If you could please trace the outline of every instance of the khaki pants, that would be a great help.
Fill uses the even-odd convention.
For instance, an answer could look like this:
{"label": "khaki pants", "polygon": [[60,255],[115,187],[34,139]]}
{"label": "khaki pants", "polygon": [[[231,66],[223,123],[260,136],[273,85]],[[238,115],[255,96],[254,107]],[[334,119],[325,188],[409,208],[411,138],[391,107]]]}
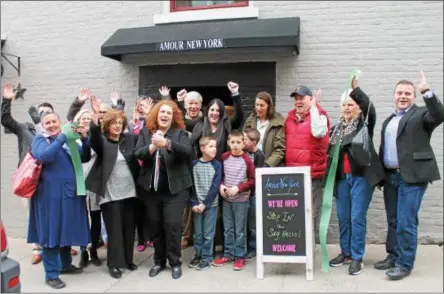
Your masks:
{"label": "khaki pants", "polygon": [[191,207],[191,204],[187,204],[184,211],[184,229],[182,235],[182,243],[187,243],[189,247],[193,242],[193,219]]}
{"label": "khaki pants", "polygon": [[[29,204],[31,200],[26,198],[22,198],[22,204],[24,205],[26,212],[26,213],[29,219]],[[40,245],[36,243],[34,243],[33,246],[33,254],[36,255],[41,255],[42,249]]]}

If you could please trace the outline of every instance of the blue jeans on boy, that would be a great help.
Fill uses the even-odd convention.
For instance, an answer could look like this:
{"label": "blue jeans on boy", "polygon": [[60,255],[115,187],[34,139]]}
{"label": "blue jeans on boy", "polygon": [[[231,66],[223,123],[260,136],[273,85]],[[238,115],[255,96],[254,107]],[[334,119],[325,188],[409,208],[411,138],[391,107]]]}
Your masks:
{"label": "blue jeans on boy", "polygon": [[256,206],[256,202],[255,204],[256,198],[254,194],[249,200],[248,224],[248,239],[247,252],[256,252],[256,210],[255,212]]}
{"label": "blue jeans on boy", "polygon": [[68,269],[72,267],[72,258],[70,252],[71,247],[64,247],[62,248],[58,247],[50,248],[44,247],[42,251],[42,259],[45,272],[45,276],[46,280],[54,279],[59,277],[61,270]]}
{"label": "blue jeans on boy", "polygon": [[224,237],[224,256],[231,259],[240,258],[246,258],[247,252],[247,223],[248,217],[249,201],[243,202],[230,202],[223,200],[223,215]]}
{"label": "blue jeans on boy", "polygon": [[365,252],[366,238],[367,213],[374,189],[370,184],[366,178],[362,177],[354,176],[351,174],[346,174],[344,179],[340,180],[337,184],[337,195],[336,204],[340,235],[340,245],[342,253],[347,256],[351,256],[352,260],[362,261]]}
{"label": "blue jeans on boy", "polygon": [[213,246],[216,228],[216,224],[218,209],[217,205],[216,207],[210,207],[206,208],[202,214],[194,213],[193,219],[194,221],[194,245],[196,257],[200,257],[202,261],[208,262],[210,263],[213,257]]}
{"label": "blue jeans on boy", "polygon": [[404,268],[408,270],[412,270],[414,265],[416,255],[418,234],[417,230],[418,226],[418,214],[424,194],[429,183],[415,184],[410,184],[406,183],[400,173],[387,174],[384,185],[384,199],[388,225],[386,245],[386,250],[388,254],[388,258],[395,262],[396,266]]}

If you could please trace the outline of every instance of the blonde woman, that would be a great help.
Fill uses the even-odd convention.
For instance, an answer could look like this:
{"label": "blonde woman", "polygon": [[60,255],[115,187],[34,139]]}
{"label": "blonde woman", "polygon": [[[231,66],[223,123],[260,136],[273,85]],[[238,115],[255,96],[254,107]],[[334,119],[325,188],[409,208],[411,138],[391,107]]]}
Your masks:
{"label": "blonde woman", "polygon": [[341,144],[336,174],[335,191],[337,214],[339,224],[341,253],[335,258],[330,261],[330,266],[337,267],[345,263],[350,263],[348,271],[350,275],[358,275],[362,272],[366,238],[366,216],[375,186],[384,179],[384,171],[372,144],[370,144],[371,158],[370,166],[360,166],[353,158],[350,148],[352,140],[363,126],[368,114],[368,128],[370,140],[372,141],[376,119],[376,112],[373,105],[369,108],[370,101],[368,97],[359,87],[356,79],[352,83],[352,90],[344,92],[341,98],[342,115],[339,123],[333,126],[330,137],[329,155],[331,159],[335,144]]}
{"label": "blonde woman", "polygon": [[[100,197],[93,192],[87,190],[87,199],[86,197],[88,211],[90,216],[90,231],[91,243],[90,252],[91,260],[92,264],[96,266],[100,266],[101,262],[98,256],[97,251],[102,227],[100,206],[99,205]],[[91,122],[92,112],[87,109],[83,109],[78,112],[72,121],[78,123],[78,125],[84,127],[88,133]],[[85,179],[87,177],[96,158],[96,153],[91,149],[91,160],[88,162],[82,164]],[[87,267],[89,260],[89,256],[88,252],[85,248],[81,248],[82,253],[80,262],[79,267]],[[81,144],[80,139],[78,142],[80,146]]]}

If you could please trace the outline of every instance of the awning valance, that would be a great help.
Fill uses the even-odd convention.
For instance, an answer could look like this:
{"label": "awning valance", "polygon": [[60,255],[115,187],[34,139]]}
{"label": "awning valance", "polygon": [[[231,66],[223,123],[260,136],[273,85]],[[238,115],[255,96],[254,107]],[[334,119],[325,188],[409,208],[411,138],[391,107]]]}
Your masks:
{"label": "awning valance", "polygon": [[159,25],[151,27],[129,28],[118,29],[101,47],[101,55],[107,57],[117,60],[121,60],[122,55],[129,54],[156,52],[174,52],[231,48],[265,47],[286,46],[293,46],[299,55],[299,37],[300,17],[293,18],[257,19],[252,20],[220,21],[179,24]]}

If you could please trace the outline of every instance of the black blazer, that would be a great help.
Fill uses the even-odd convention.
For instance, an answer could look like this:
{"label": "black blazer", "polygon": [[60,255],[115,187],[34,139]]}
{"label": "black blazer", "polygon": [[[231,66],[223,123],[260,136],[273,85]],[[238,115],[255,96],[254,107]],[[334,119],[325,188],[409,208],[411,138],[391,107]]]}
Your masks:
{"label": "black blazer", "polygon": [[[374,129],[376,122],[376,111],[374,105],[371,106],[369,111],[368,107],[370,102],[369,97],[358,87],[351,92],[350,96],[357,104],[361,110],[362,116],[357,127],[357,132],[343,138],[340,151],[337,171],[336,175],[336,179],[339,180],[344,178],[343,169],[344,155],[347,154],[352,170],[352,176],[358,176],[365,177],[373,187],[383,182],[384,176],[384,171],[373,144]],[[364,119],[368,114],[368,129],[370,140],[371,140],[370,149],[371,158],[369,166],[361,166],[354,161],[350,150],[351,142],[356,134],[364,125]],[[329,159],[328,165],[330,166],[334,151],[334,146],[330,144],[328,149]],[[339,126],[335,125],[333,130]]]}
{"label": "black blazer", "polygon": [[97,194],[103,197],[105,194],[107,183],[116,161],[118,152],[118,148],[120,145],[120,151],[124,157],[127,163],[135,183],[137,183],[137,179],[140,167],[137,160],[134,155],[134,151],[137,141],[137,137],[129,133],[123,133],[120,138],[119,142],[112,141],[107,138],[107,136],[102,134],[100,124],[98,126],[92,122],[90,128],[90,140],[92,149],[96,152],[97,157],[86,180],[86,186],[88,190]]}
{"label": "black blazer", "polygon": [[[165,150],[164,154],[169,185],[170,194],[176,194],[191,187],[192,183],[189,166],[193,153],[188,135],[186,131],[182,129],[169,129],[165,135],[165,137],[171,140],[171,151]],[[139,134],[137,142],[136,149],[134,153],[136,158],[143,161],[143,165],[138,179],[138,183],[142,188],[148,192],[150,191],[152,179],[152,174],[154,167],[154,160],[155,152],[151,155],[149,151],[149,145],[151,144],[152,134],[147,128],[143,128],[142,132]]]}
{"label": "black blazer", "polygon": [[[434,94],[432,98],[424,98],[425,106],[418,107],[415,103],[411,108],[401,119],[399,123],[396,142],[400,172],[404,180],[408,183],[412,184],[430,182],[441,179],[436,159],[430,141],[433,130],[444,121],[444,106]],[[387,125],[394,116],[394,113],[383,122],[381,133],[381,142],[379,156],[383,165],[384,151],[384,145],[385,143],[384,136]]]}

